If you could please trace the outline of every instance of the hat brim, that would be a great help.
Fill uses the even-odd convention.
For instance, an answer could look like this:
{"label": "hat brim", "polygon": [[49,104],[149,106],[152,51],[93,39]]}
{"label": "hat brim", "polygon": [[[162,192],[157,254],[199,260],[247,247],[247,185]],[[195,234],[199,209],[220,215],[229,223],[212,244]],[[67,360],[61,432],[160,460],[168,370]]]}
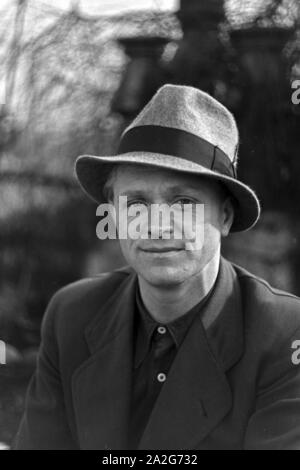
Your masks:
{"label": "hat brim", "polygon": [[109,173],[114,165],[123,163],[144,165],[156,167],[198,175],[202,175],[211,179],[221,181],[235,199],[235,212],[234,221],[231,228],[231,232],[237,232],[249,230],[257,223],[260,215],[260,204],[256,195],[252,189],[243,183],[233,178],[208,169],[200,165],[181,158],[163,154],[157,154],[145,152],[132,152],[120,154],[116,156],[102,156],[82,155],[77,158],[75,165],[75,173],[82,188],[87,195],[99,204],[105,202],[105,198],[102,191],[104,184]]}

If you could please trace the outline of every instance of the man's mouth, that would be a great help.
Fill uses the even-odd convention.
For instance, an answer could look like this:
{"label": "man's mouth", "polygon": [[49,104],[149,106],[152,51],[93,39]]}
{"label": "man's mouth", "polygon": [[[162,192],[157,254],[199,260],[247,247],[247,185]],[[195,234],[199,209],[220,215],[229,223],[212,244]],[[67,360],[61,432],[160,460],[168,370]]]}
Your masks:
{"label": "man's mouth", "polygon": [[183,250],[183,248],[173,247],[163,247],[155,246],[153,247],[141,248],[142,251],[152,253],[166,253],[175,252],[179,252]]}

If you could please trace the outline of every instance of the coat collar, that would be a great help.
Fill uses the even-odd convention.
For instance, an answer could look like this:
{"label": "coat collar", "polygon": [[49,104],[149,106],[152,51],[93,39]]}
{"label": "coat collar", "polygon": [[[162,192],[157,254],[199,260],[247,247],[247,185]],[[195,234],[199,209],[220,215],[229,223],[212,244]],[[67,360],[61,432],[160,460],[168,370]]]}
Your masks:
{"label": "coat collar", "polygon": [[[140,449],[194,449],[223,418],[231,407],[231,394],[225,372],[237,362],[243,351],[243,330],[241,298],[236,274],[230,263],[222,259],[220,265],[220,269],[213,294],[205,306],[204,319],[214,314],[215,320],[206,331],[199,317],[196,317],[181,346],[172,365],[165,383],[153,409],[139,446]],[[121,284],[116,292],[100,310],[98,315],[86,329],[85,335],[92,356],[76,370],[73,376],[73,396],[81,447],[92,449],[126,449],[126,440],[130,402],[133,361],[133,326],[135,293],[137,278],[133,272]]]}

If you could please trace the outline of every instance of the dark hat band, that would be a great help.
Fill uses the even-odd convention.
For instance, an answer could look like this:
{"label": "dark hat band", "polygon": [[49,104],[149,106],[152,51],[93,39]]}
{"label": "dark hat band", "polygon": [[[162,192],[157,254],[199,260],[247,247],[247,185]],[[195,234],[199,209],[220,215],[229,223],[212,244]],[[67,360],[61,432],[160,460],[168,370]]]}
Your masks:
{"label": "dark hat band", "polygon": [[182,158],[200,165],[206,168],[236,179],[236,171],[234,165],[226,154],[217,146],[212,145],[211,143],[186,131],[167,127],[152,125],[145,125],[132,128],[123,135],[119,146],[118,153],[141,152],[147,152],[164,154]]}

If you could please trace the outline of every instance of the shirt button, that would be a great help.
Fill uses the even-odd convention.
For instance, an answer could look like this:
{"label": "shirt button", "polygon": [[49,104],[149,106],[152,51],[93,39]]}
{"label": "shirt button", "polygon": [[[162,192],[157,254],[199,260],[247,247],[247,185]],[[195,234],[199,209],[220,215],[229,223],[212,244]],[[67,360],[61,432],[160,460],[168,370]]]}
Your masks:
{"label": "shirt button", "polygon": [[157,330],[160,334],[165,334],[166,332],[166,328],[163,326],[159,326]]}
{"label": "shirt button", "polygon": [[165,382],[166,380],[166,374],[163,373],[159,373],[157,376],[157,380],[160,382]]}

